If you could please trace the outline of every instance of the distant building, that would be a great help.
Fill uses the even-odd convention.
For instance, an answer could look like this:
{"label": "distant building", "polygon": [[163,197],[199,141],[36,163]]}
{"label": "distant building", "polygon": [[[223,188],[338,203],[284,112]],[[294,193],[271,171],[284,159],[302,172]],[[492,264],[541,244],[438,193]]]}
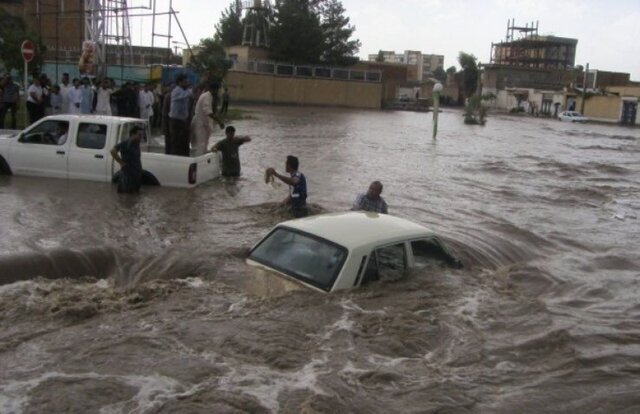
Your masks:
{"label": "distant building", "polygon": [[421,81],[426,80],[433,76],[434,72],[438,67],[444,69],[444,55],[424,54],[420,51],[405,50],[402,54],[391,51],[383,51],[379,54],[370,54],[367,61],[374,62],[378,61],[381,56],[382,58],[382,62],[391,63],[397,63],[401,64],[414,65],[417,67],[416,76],[416,80]]}

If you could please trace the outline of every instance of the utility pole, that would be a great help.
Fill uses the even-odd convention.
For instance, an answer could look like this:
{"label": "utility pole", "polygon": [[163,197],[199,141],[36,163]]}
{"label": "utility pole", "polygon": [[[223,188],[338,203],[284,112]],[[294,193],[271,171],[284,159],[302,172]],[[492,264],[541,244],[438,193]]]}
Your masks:
{"label": "utility pole", "polygon": [[584,116],[585,114],[585,108],[586,94],[588,75],[589,67],[589,63],[587,63],[586,66],[583,81],[583,85],[582,98],[580,114]]}

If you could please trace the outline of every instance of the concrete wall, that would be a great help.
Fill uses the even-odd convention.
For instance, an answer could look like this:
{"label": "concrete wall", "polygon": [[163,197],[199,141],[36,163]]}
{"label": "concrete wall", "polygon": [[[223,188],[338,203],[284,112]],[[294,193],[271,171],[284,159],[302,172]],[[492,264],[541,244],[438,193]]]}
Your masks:
{"label": "concrete wall", "polygon": [[[595,120],[610,121],[616,122],[620,120],[621,106],[621,98],[617,96],[592,96],[586,100],[585,104],[584,115]],[[582,97],[578,96],[576,100],[576,109],[579,111],[582,106]]]}
{"label": "concrete wall", "polygon": [[228,86],[231,97],[234,101],[259,102],[278,104],[309,105],[380,109],[382,100],[383,87],[381,83],[332,80],[312,78],[297,78],[255,73],[237,72],[228,72],[225,82]]}

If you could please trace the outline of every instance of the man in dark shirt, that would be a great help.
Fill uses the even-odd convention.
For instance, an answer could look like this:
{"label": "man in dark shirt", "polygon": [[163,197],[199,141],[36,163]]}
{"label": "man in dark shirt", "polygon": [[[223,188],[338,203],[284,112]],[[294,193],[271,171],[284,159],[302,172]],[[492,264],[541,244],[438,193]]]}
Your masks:
{"label": "man in dark shirt", "polygon": [[111,151],[113,158],[121,165],[120,176],[118,183],[118,193],[138,193],[141,186],[142,180],[142,172],[140,142],[143,137],[143,128],[135,125],[130,131],[130,135],[129,139],[123,141],[116,145]]}
{"label": "man in dark shirt", "polygon": [[243,144],[252,140],[249,136],[235,137],[235,128],[232,126],[228,126],[225,130],[226,138],[216,143],[212,148],[212,152],[220,151],[222,154],[222,176],[227,177],[240,177],[241,166],[239,158],[239,147]]}
{"label": "man in dark shirt", "polygon": [[289,206],[291,214],[296,218],[308,216],[308,212],[306,204],[307,194],[307,188],[306,177],[302,173],[298,171],[299,165],[299,161],[297,157],[291,155],[287,156],[285,167],[289,177],[280,174],[273,168],[267,168],[266,175],[267,180],[271,177],[275,177],[289,185],[290,189],[289,195],[283,202],[283,204]]}
{"label": "man in dark shirt", "polygon": [[11,124],[10,122],[11,129],[16,129],[17,121],[17,117],[16,115],[18,108],[19,87],[12,80],[11,76],[7,74],[4,79],[0,78],[0,91],[2,92],[0,95],[0,129],[4,129],[4,122],[6,114],[11,110]]}

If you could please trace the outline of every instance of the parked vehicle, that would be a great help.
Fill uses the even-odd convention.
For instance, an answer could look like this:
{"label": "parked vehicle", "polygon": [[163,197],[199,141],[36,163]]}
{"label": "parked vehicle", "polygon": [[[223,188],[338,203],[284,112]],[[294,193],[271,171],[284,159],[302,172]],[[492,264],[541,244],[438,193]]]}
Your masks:
{"label": "parked vehicle", "polygon": [[251,250],[246,263],[271,271],[316,290],[327,292],[358,287],[377,279],[382,275],[394,272],[401,272],[408,268],[424,266],[436,260],[454,267],[462,267],[461,263],[437,236],[423,226],[401,218],[383,214],[363,212],[343,212],[319,215],[280,223]]}
{"label": "parked vehicle", "polygon": [[[220,176],[220,163],[218,154],[208,153],[203,155],[187,157],[165,154],[163,146],[155,144],[151,141],[148,123],[141,119],[90,115],[57,115],[44,118],[22,131],[15,131],[0,136],[0,173],[9,174],[110,182],[118,179],[120,167],[110,155],[110,150],[119,142],[128,138],[130,129],[139,125],[145,129],[145,140],[141,144],[141,157],[143,169],[143,184],[149,184],[173,187],[192,187]],[[60,143],[60,124],[67,128],[67,139]]]}
{"label": "parked vehicle", "polygon": [[558,115],[558,119],[561,121],[580,122],[587,122],[589,119],[578,112],[574,111],[563,111]]}

